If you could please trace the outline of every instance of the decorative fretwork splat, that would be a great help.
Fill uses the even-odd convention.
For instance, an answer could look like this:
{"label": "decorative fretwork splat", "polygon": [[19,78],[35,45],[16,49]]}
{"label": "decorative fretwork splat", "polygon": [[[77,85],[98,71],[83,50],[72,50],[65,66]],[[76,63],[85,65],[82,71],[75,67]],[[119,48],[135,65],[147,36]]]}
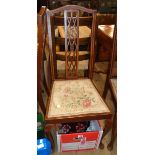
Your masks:
{"label": "decorative fretwork splat", "polygon": [[78,60],[79,42],[79,11],[71,10],[65,10],[64,15],[65,35],[65,44],[66,62],[66,78],[74,78],[78,77]]}

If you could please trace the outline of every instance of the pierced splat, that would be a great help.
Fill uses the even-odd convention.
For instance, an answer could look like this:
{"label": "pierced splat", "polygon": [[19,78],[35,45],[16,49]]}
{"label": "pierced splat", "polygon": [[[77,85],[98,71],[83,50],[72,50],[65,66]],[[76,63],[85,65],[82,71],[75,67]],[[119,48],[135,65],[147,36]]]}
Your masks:
{"label": "pierced splat", "polygon": [[78,78],[78,60],[79,42],[79,11],[71,10],[65,10],[64,12],[64,16],[65,34],[65,46],[66,64],[66,78]]}

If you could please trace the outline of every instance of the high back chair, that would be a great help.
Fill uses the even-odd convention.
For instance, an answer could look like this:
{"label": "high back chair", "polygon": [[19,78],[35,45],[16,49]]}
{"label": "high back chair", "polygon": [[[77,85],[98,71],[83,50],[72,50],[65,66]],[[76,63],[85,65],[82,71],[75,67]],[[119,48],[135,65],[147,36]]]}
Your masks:
{"label": "high back chair", "polygon": [[110,61],[109,63],[107,76],[104,89],[103,93],[103,97],[105,100],[109,87],[112,91],[113,96],[114,95],[115,100],[117,100],[117,90],[116,92],[117,86],[117,82],[116,84],[117,78],[117,25],[115,25],[113,37],[113,45],[111,55]]}
{"label": "high back chair", "polygon": [[115,110],[113,116],[112,125],[112,129],[111,140],[107,147],[108,147],[109,150],[112,150],[113,149],[113,145],[117,132],[117,25],[115,25],[113,41],[113,49],[111,54],[111,58],[109,64],[108,71],[107,75],[104,89],[103,93],[103,97],[105,100],[109,89],[110,89],[111,94],[113,101]]}
{"label": "high back chair", "polygon": [[[46,121],[45,130],[47,136],[53,144],[53,138],[50,136],[51,130],[54,127],[53,124],[59,123],[83,121],[104,119],[111,118],[111,113],[109,109],[99,94],[92,81],[95,53],[95,34],[96,26],[95,28],[96,20],[96,11],[82,7],[74,5],[69,5],[53,10],[46,10],[47,19],[48,37],[48,42],[50,54],[51,66],[51,79],[50,94],[48,97],[48,101],[46,105],[46,109],[45,120]],[[89,60],[88,63],[88,72],[87,77],[80,77],[78,73],[79,69],[79,62],[86,58]],[[57,66],[57,60],[62,59],[65,61],[65,76],[63,79],[58,77]],[[90,28],[90,35],[85,38],[80,38],[79,35],[80,26],[86,25]],[[64,38],[56,36],[55,33],[58,26],[63,25],[65,34]],[[83,52],[79,50],[79,45],[86,44],[86,41],[90,46],[89,51]],[[61,53],[56,52],[56,44],[61,44],[65,45],[65,50]],[[84,17],[79,17],[80,11],[87,12],[90,16]],[[61,12],[65,17],[61,18],[57,16]]]}
{"label": "high back chair", "polygon": [[[45,116],[46,111],[46,107],[45,107],[42,95],[43,89],[43,85],[44,87],[46,92],[49,96],[50,90],[47,84],[52,82],[48,81],[47,83],[45,72],[46,69],[44,63],[47,59],[49,59],[50,58],[46,57],[45,51],[46,41],[47,34],[46,21],[46,7],[44,6],[42,6],[38,14],[37,15],[37,28],[38,34],[37,32],[38,37],[37,46],[38,44],[37,51],[37,100],[42,111]],[[50,66],[49,62],[48,60],[48,64],[47,67],[50,68],[51,64]],[[50,74],[50,70],[48,69],[47,68],[48,74]],[[47,79],[50,80],[50,78]]]}

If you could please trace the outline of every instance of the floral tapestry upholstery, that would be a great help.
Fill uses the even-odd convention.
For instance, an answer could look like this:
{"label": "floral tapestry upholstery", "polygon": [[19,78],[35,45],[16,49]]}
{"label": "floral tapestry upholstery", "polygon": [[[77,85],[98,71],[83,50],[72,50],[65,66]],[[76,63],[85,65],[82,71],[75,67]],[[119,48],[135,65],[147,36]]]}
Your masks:
{"label": "floral tapestry upholstery", "polygon": [[50,106],[49,104],[48,118],[52,117],[67,116],[75,115],[95,113],[97,114],[110,112],[107,106],[100,96],[90,79],[81,79],[77,80],[64,80],[54,81],[51,97]]}

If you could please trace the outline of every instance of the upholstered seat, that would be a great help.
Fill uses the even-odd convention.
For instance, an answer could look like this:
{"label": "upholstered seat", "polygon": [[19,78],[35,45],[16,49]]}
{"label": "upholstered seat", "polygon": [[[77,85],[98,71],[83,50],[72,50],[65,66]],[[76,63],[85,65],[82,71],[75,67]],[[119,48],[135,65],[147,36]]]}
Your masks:
{"label": "upholstered seat", "polygon": [[97,113],[95,114],[110,112],[107,106],[97,91],[90,79],[80,79],[76,80],[60,80],[54,81],[51,97],[48,114],[47,116],[50,118],[51,117],[56,117],[65,116],[78,115],[92,113]]}
{"label": "upholstered seat", "polygon": [[114,26],[115,25],[99,25],[98,27],[104,34],[110,38],[113,38]]}

